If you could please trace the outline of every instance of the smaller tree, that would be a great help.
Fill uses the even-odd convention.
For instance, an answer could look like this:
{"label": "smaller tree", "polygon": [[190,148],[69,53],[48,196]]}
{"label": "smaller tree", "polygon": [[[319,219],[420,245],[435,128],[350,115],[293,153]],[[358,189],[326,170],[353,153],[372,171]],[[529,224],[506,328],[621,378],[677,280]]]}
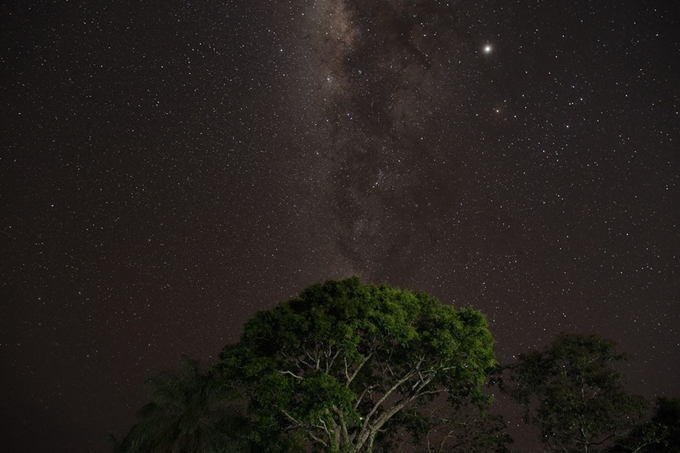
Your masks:
{"label": "smaller tree", "polygon": [[680,398],[666,398],[662,397],[657,400],[657,409],[652,421],[659,427],[662,441],[658,443],[658,448],[649,450],[655,452],[680,453]]}
{"label": "smaller tree", "polygon": [[233,407],[229,407],[220,402],[217,390],[212,384],[211,373],[201,370],[199,362],[184,357],[182,369],[178,372],[165,371],[145,382],[151,389],[151,401],[139,410],[137,421],[122,440],[111,437],[115,453],[211,453],[248,452],[247,434],[249,421]]}
{"label": "smaller tree", "polygon": [[626,361],[626,355],[615,350],[614,343],[595,335],[561,334],[546,349],[519,356],[516,363],[505,366],[505,379],[500,380],[500,389],[525,407],[525,421],[540,428],[542,442],[554,451],[565,453],[595,453],[628,434],[641,418],[646,404],[642,397],[628,394],[623,388],[622,374],[614,369],[614,363]]}
{"label": "smaller tree", "polygon": [[627,436],[619,441],[607,453],[680,453],[680,398],[669,398],[663,397],[658,399],[654,416],[647,422],[637,427]]}

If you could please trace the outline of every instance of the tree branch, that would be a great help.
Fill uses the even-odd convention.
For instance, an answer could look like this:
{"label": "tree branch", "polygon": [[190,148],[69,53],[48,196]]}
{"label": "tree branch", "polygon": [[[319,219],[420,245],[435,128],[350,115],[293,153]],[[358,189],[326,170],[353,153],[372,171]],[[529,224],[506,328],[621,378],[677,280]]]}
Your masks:
{"label": "tree branch", "polygon": [[301,380],[304,378],[295,374],[290,371],[286,370],[277,370],[278,373],[283,375],[287,374],[299,380]]}
{"label": "tree branch", "polygon": [[347,359],[345,356],[345,373],[347,380],[345,387],[349,387],[349,386],[354,379],[362,368],[369,360],[373,354],[371,351],[357,366],[350,377],[348,369]]}
{"label": "tree branch", "polygon": [[410,371],[406,376],[401,379],[394,384],[375,404],[370,412],[366,415],[362,429],[368,426],[371,418],[379,408],[386,399],[396,390],[403,384],[409,380],[413,376],[414,372]]}

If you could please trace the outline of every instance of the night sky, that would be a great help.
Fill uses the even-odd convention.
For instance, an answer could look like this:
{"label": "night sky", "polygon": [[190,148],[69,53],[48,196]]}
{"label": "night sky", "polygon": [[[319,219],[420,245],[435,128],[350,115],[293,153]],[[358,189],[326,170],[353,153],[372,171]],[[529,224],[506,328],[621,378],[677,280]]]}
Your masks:
{"label": "night sky", "polygon": [[613,339],[634,358],[625,369],[631,389],[648,397],[680,395],[680,1],[434,0],[47,1],[3,2],[0,8],[0,229],[0,438],[4,451],[106,452],[105,430],[123,434],[146,399],[143,379],[178,364],[183,353],[209,362],[240,334],[243,323],[259,309],[270,308],[315,282],[352,276],[430,293],[457,307],[471,305],[487,314],[500,362],[550,341],[560,331],[595,333]]}

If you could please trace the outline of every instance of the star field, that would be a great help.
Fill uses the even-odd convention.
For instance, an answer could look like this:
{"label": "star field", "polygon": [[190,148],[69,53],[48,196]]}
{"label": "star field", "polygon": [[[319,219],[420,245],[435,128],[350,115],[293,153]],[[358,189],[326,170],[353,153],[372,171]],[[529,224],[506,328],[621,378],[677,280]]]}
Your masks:
{"label": "star field", "polygon": [[396,0],[316,0],[195,3],[173,0],[127,5],[102,2],[42,2],[0,6],[0,76],[3,98],[0,128],[0,246],[5,255],[0,270],[0,436],[11,451],[105,452],[104,431],[124,432],[145,400],[143,379],[175,365],[183,353],[209,362],[257,310],[272,307],[312,283],[357,274],[365,280],[425,291],[455,306],[472,305],[487,314],[500,362],[550,341],[560,331],[595,333],[613,339],[634,358],[625,371],[631,389],[648,397],[680,395],[680,280],[679,276],[680,124],[680,5],[665,0],[601,2]]}

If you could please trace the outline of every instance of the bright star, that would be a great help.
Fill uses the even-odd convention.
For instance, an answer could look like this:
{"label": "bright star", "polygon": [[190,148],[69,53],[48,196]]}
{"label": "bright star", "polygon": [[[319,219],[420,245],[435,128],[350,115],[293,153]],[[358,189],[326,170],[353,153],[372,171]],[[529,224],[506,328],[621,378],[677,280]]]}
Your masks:
{"label": "bright star", "polygon": [[486,44],[483,49],[483,52],[486,54],[490,54],[492,52],[493,48],[490,44]]}

